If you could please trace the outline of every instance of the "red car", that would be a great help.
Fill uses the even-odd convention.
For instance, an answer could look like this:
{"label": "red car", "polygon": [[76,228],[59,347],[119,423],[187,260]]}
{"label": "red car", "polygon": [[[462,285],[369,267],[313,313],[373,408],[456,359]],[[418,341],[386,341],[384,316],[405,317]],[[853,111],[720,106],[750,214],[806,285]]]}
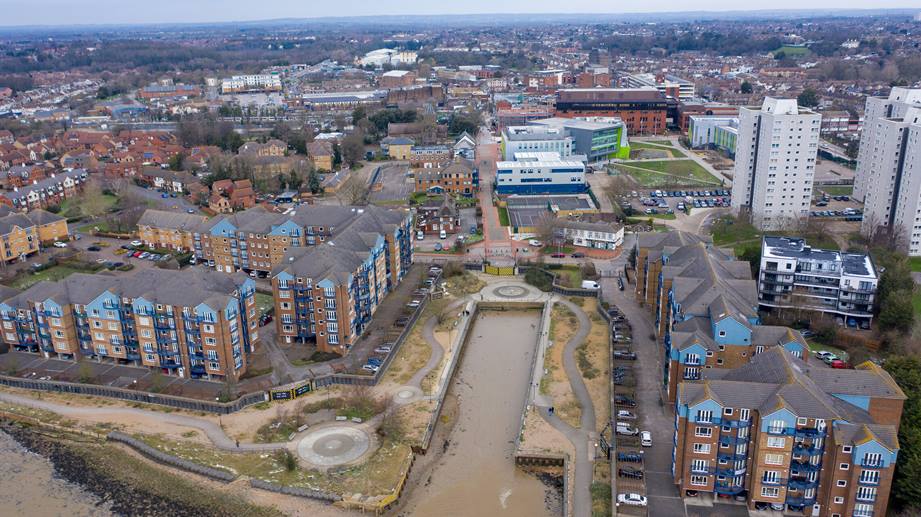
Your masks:
{"label": "red car", "polygon": [[833,360],[830,364],[830,367],[834,369],[848,369],[850,368],[848,364],[846,362],[839,359],[835,359],[837,360]]}
{"label": "red car", "polygon": [[567,256],[563,253],[554,253],[550,255],[553,258],[564,258]]}

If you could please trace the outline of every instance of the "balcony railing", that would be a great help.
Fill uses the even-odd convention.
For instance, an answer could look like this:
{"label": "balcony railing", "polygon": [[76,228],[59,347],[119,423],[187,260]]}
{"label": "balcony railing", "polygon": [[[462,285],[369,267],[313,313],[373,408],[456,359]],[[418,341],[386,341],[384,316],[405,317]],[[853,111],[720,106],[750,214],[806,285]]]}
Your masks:
{"label": "balcony railing", "polygon": [[718,493],[725,494],[737,494],[743,491],[744,487],[739,485],[735,485],[734,482],[726,481],[717,481],[714,486],[714,491]]}
{"label": "balcony railing", "polygon": [[858,484],[865,486],[879,486],[879,477],[868,477],[860,476],[858,479]]}
{"label": "balcony railing", "polygon": [[778,427],[770,426],[766,429],[768,434],[777,435],[782,435],[791,436],[795,434],[795,429],[791,427]]}
{"label": "balcony railing", "polygon": [[787,478],[762,478],[761,481],[763,485],[776,486],[783,485],[787,483]]}

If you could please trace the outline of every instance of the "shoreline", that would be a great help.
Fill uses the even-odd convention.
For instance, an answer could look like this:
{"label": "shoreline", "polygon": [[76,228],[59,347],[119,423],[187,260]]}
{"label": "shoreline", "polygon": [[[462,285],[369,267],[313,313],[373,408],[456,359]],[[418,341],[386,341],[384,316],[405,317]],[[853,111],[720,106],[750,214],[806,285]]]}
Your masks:
{"label": "shoreline", "polygon": [[[112,515],[125,516],[142,515],[149,516],[166,515],[186,517],[207,517],[223,510],[212,506],[207,498],[202,498],[199,505],[182,498],[179,492],[172,494],[171,489],[184,488],[193,492],[189,494],[194,498],[200,494],[194,494],[202,488],[165,472],[159,472],[161,477],[153,476],[144,479],[145,485],[130,479],[130,475],[120,476],[116,469],[109,469],[97,462],[100,452],[111,461],[133,460],[136,465],[126,465],[123,474],[140,474],[137,464],[142,460],[124,457],[124,453],[110,446],[87,443],[83,445],[66,437],[54,438],[29,427],[3,420],[0,424],[0,429],[27,450],[44,458],[50,462],[57,477],[80,487],[100,500],[99,505],[107,504]],[[233,506],[243,504],[249,508],[239,507],[240,512],[256,510],[255,514],[279,515],[274,509],[254,506],[241,501],[231,500],[226,504]]]}

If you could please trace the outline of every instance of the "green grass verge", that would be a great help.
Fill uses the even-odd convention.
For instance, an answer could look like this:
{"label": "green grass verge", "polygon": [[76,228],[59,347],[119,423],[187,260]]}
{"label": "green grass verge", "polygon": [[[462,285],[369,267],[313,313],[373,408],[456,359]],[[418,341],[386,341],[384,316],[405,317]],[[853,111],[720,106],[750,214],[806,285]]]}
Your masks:
{"label": "green grass verge", "polygon": [[912,272],[921,272],[921,257],[909,257],[909,264]]}
{"label": "green grass verge", "polygon": [[255,295],[256,306],[260,316],[266,312],[274,307],[274,302],[272,296],[269,294],[258,292]]}
{"label": "green grass verge", "polygon": [[853,194],[853,185],[833,185],[831,186],[816,186],[815,192],[822,191],[826,193],[831,196],[843,195],[847,195],[849,196]]}
{"label": "green grass verge", "polygon": [[26,289],[42,281],[59,281],[74,273],[87,271],[62,265],[58,265],[39,272],[35,274],[24,273],[20,275],[8,284],[11,287],[22,290]]}
{"label": "green grass verge", "polygon": [[499,223],[502,226],[508,226],[510,225],[508,212],[506,207],[497,207]]}
{"label": "green grass verge", "polygon": [[622,163],[616,166],[622,173],[630,175],[643,187],[667,187],[685,185],[715,186],[721,184],[721,182],[693,160],[676,160],[666,161],[662,160],[634,161]]}
{"label": "green grass verge", "polygon": [[679,150],[674,148],[669,145],[656,145],[645,142],[631,142],[631,150],[657,150],[666,152],[673,158],[684,158],[686,155]]}

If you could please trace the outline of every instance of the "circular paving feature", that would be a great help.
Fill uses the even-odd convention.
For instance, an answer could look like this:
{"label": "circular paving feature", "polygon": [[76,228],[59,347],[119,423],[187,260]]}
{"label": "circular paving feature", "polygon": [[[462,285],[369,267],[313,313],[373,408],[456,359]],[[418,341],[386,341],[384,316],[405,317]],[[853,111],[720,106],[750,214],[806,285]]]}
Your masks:
{"label": "circular paving feature", "polygon": [[522,286],[516,285],[504,285],[494,289],[494,294],[500,297],[512,299],[517,298],[522,298],[528,294],[528,290]]}
{"label": "circular paving feature", "polygon": [[419,400],[423,395],[422,391],[418,387],[412,386],[402,386],[393,394],[392,398],[395,403],[399,405],[405,405]]}
{"label": "circular paving feature", "polygon": [[329,467],[349,463],[361,457],[370,448],[370,438],[363,430],[348,426],[332,426],[317,429],[311,432],[300,441],[297,447],[298,455],[306,461],[316,465]]}

